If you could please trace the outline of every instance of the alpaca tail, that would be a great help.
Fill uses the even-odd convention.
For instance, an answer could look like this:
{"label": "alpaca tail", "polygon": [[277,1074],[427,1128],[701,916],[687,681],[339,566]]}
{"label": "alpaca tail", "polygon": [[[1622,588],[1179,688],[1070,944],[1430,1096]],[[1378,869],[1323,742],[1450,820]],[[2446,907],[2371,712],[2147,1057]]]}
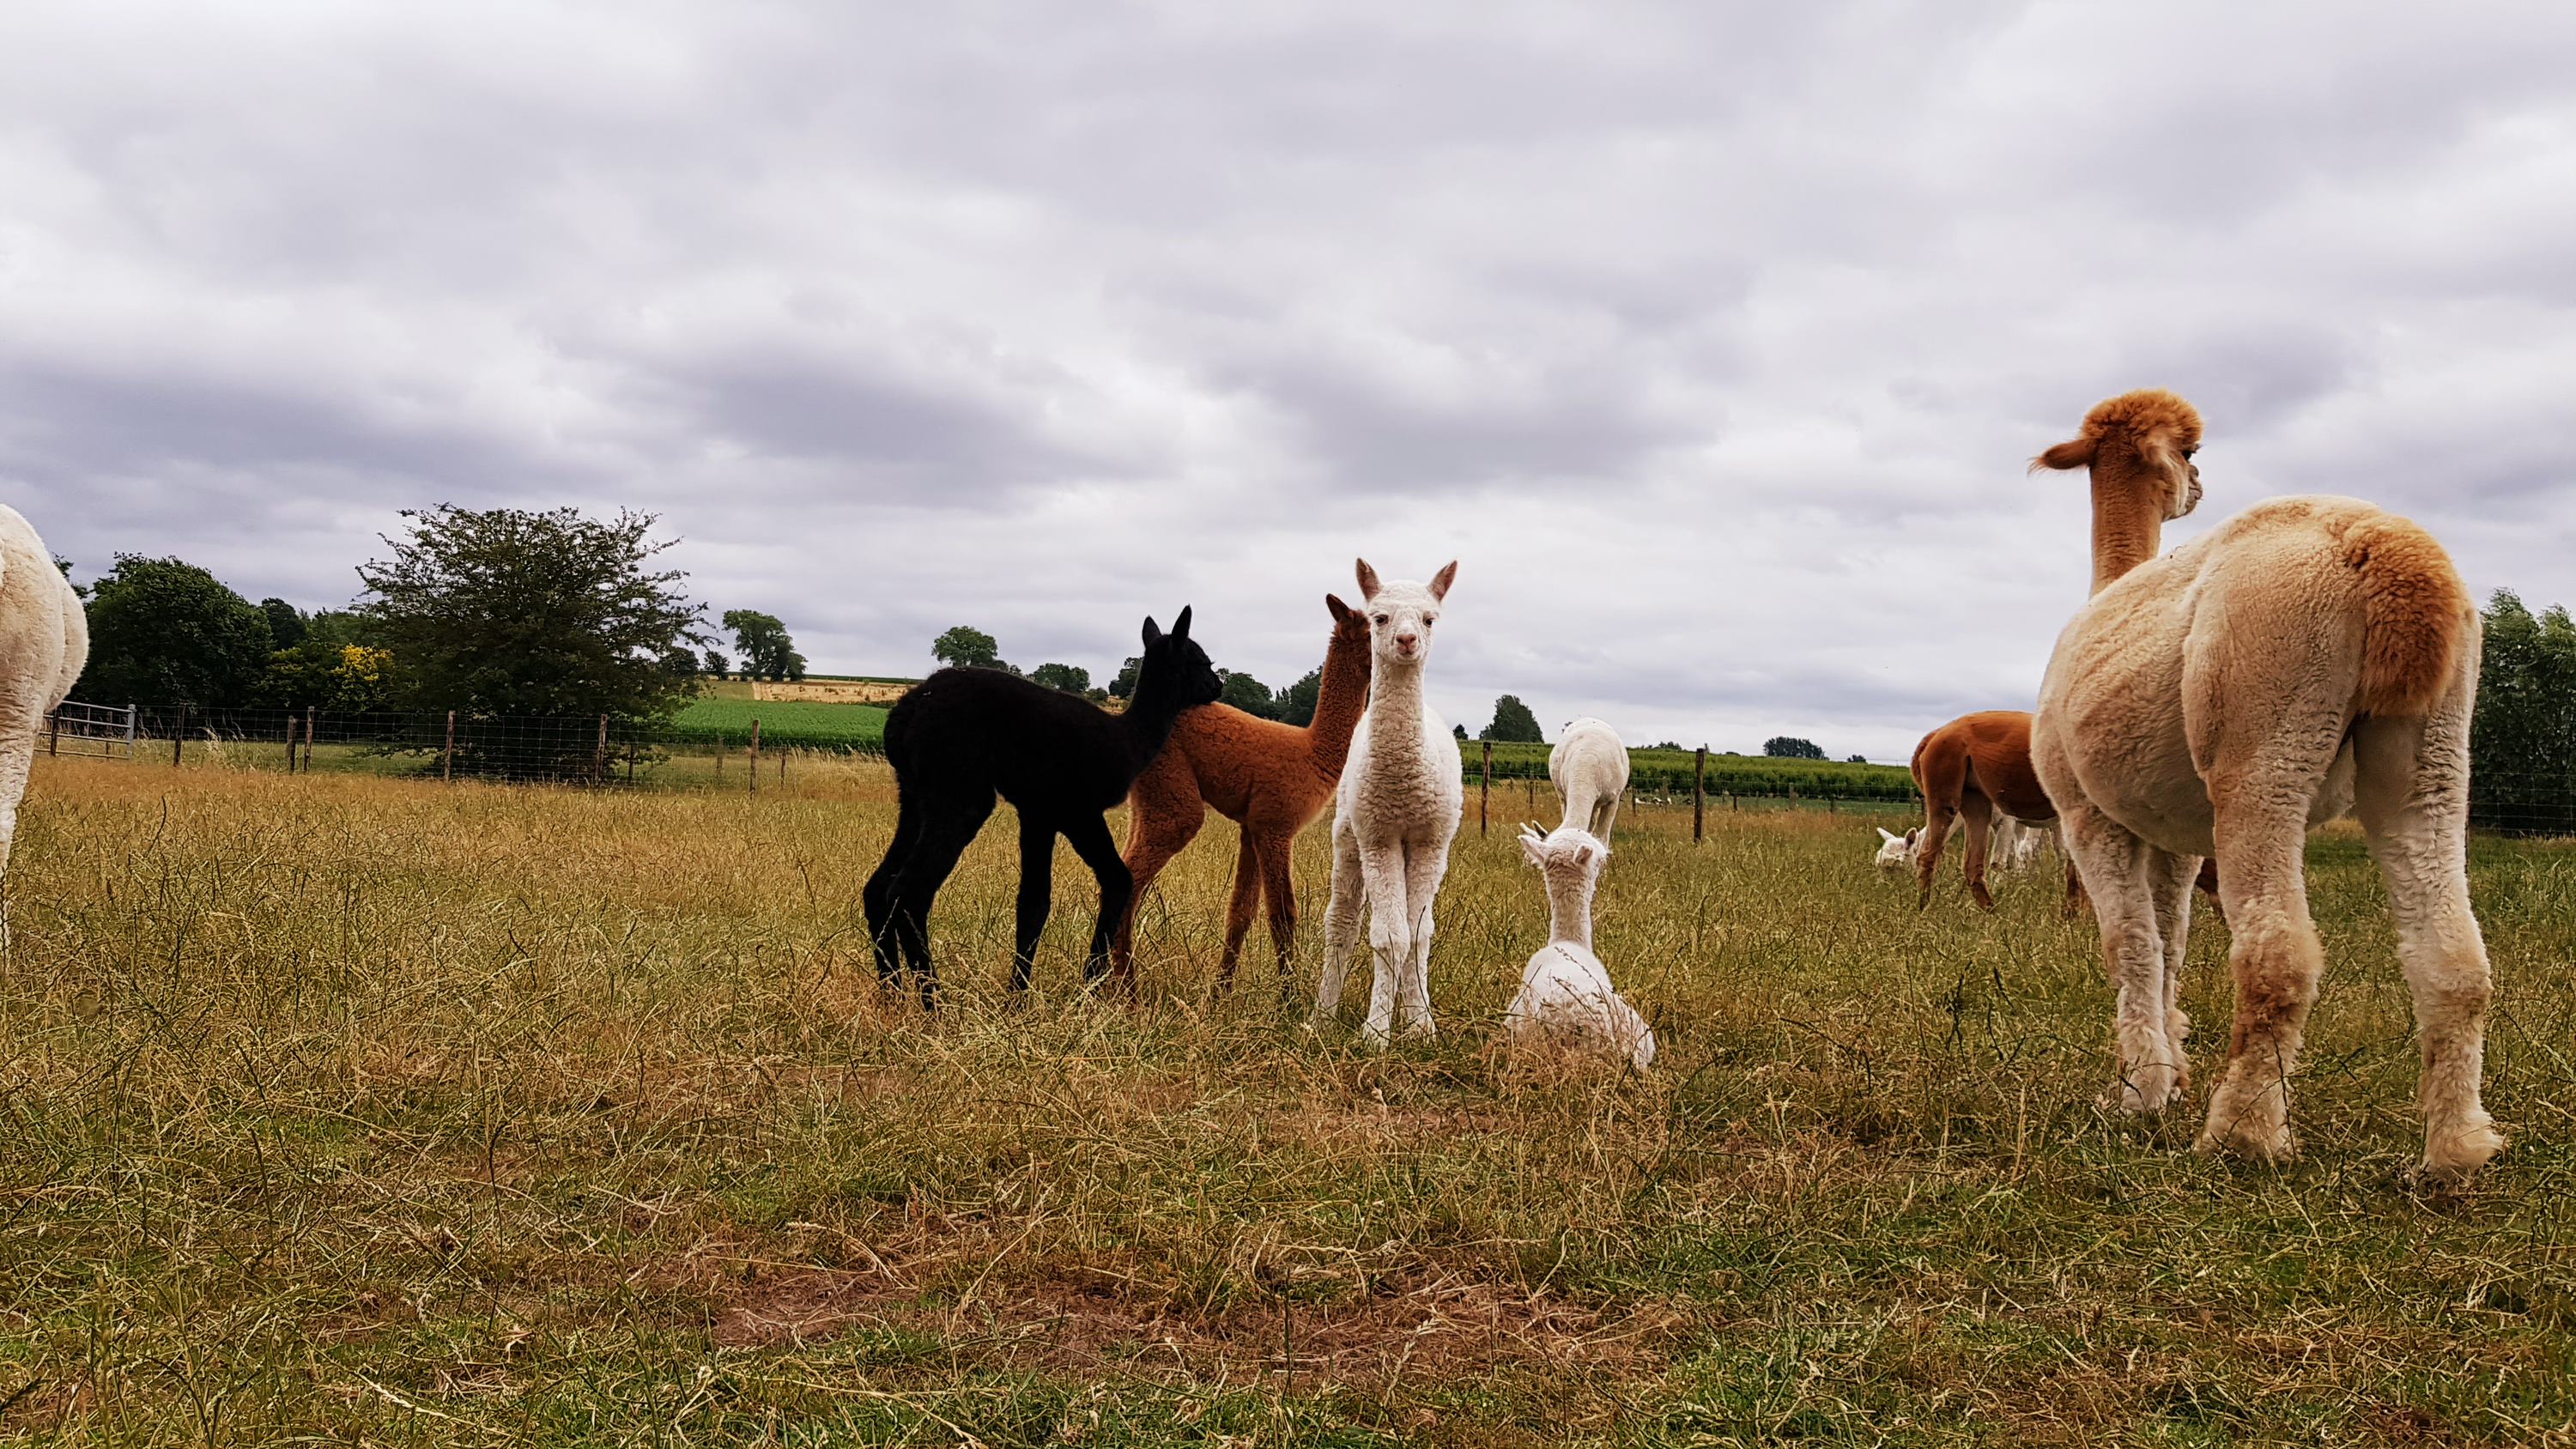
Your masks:
{"label": "alpaca tail", "polygon": [[2450,684],[2467,632],[2478,627],[2474,603],[2449,556],[2431,535],[2407,519],[2381,513],[2363,520],[2346,531],[2341,541],[2341,560],[2358,574],[2364,619],[2364,644],[2359,709],[2383,717],[2419,716],[2429,711]]}

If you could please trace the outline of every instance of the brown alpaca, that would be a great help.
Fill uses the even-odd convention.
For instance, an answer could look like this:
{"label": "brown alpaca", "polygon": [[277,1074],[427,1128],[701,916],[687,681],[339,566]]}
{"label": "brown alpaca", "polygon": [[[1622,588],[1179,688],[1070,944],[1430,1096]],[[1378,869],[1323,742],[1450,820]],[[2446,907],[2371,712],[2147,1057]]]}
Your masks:
{"label": "brown alpaca", "polygon": [[[1985,883],[1992,815],[1997,811],[2031,825],[2054,822],[2057,815],[2032,768],[2030,752],[2031,714],[2022,711],[1996,710],[1967,714],[1931,732],[1919,743],[1910,767],[1926,806],[1926,821],[1913,843],[1919,882],[1918,910],[1929,905],[1936,868],[1954,821],[1965,821],[1965,872],[1972,896],[1979,907],[1991,911],[1995,905]],[[2073,913],[2081,899],[2081,883],[2070,856],[2066,858],[2066,912]]]}
{"label": "brown alpaca", "polygon": [[[2053,823],[2057,813],[2035,775],[2030,746],[2033,715],[2020,711],[1999,710],[1970,713],[1935,730],[1919,743],[1910,768],[1926,804],[1926,824],[1906,837],[1921,876],[1918,909],[1928,905],[1937,863],[1954,821],[1965,822],[1965,870],[1972,895],[1980,907],[1991,911],[1995,905],[1984,883],[1991,816],[1996,811],[2028,824]],[[2071,853],[2061,849],[2065,872],[2064,914],[2073,916],[2085,902],[2084,889]],[[2223,919],[2215,859],[2203,860],[2195,883]]]}
{"label": "brown alpaca", "polygon": [[1220,969],[1220,988],[1230,984],[1258,901],[1265,900],[1284,993],[1289,986],[1296,918],[1290,859],[1297,835],[1334,800],[1354,730],[1366,707],[1371,670],[1369,620],[1334,596],[1325,597],[1334,620],[1313,720],[1302,727],[1261,719],[1221,703],[1197,707],[1182,714],[1166,747],[1136,780],[1130,798],[1130,828],[1125,857],[1135,888],[1112,946],[1113,969],[1121,985],[1132,989],[1134,915],[1149,883],[1198,834],[1209,807],[1239,824],[1242,830]]}
{"label": "brown alpaca", "polygon": [[2491,977],[2466,878],[2469,730],[2482,639],[2474,603],[2440,544],[2416,525],[2355,499],[2315,496],[2268,499],[2159,558],[2160,528],[2198,503],[2200,416],[2181,397],[2151,389],[2108,400],[2089,413],[2077,438],[2047,449],[2033,467],[2089,470],[2094,514],[2095,595],[2062,632],[2043,683],[2032,739],[2034,761],[2094,900],[2115,999],[2116,1102],[2134,1111],[2158,1111],[2188,1087],[2175,982],[2189,925],[2191,877],[2201,857],[2221,856],[2236,992],[2228,1061],[2198,1143],[2273,1161],[2293,1155],[2287,1092],[2324,960],[2306,897],[2304,838],[2312,824],[2356,813],[2386,880],[2418,1026],[2427,1172],[2453,1178],[2482,1165],[2504,1142],[2481,1103],[2482,1041]]}

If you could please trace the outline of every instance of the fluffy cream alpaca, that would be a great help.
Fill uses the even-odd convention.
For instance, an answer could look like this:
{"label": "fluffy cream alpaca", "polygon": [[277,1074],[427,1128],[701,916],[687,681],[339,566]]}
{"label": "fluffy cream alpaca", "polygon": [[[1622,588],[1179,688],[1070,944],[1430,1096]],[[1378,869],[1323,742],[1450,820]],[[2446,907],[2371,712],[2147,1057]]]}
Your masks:
{"label": "fluffy cream alpaca", "polygon": [[0,504],[0,649],[5,649],[5,664],[0,664],[0,879],[5,877],[20,802],[28,780],[38,740],[48,716],[66,698],[85,665],[89,646],[84,608],[32,526],[13,509]]}
{"label": "fluffy cream alpaca", "polygon": [[1581,828],[1600,842],[1608,842],[1631,773],[1627,748],[1611,726],[1598,718],[1584,717],[1568,722],[1549,756],[1549,773],[1564,805],[1560,824]]}
{"label": "fluffy cream alpaca", "polygon": [[2096,594],[2063,631],[2043,681],[2033,756],[2095,903],[2117,1001],[2118,1101],[2133,1110],[2157,1111],[2188,1085],[2176,991],[2198,858],[2215,853],[2232,942],[2237,1007],[2227,1063],[2199,1142],[2273,1161],[2293,1155],[2286,1091],[2323,961],[2305,896],[2304,839],[2309,827],[2353,810],[2387,879],[2421,1038],[2426,1170],[2457,1177],[2485,1162],[2503,1143],[2480,1101],[2481,1052],[2490,973],[2465,878],[2469,730],[2481,642],[2474,604],[2442,548],[2418,526],[2358,500],[2310,495],[2264,501],[2160,559],[2160,526],[2198,503],[2199,415],[2173,393],[2145,390],[2097,405],[2077,438],[2047,450],[2033,466],[2091,470]]}
{"label": "fluffy cream alpaca", "polygon": [[1464,807],[1460,754],[1447,726],[1423,697],[1423,675],[1440,606],[1457,572],[1454,560],[1425,585],[1409,581],[1382,582],[1363,559],[1355,569],[1371,631],[1372,679],[1367,711],[1354,735],[1338,788],[1333,834],[1334,865],[1326,925],[1327,954],[1311,1025],[1321,1025],[1336,1014],[1365,905],[1375,969],[1363,1040],[1381,1048],[1395,1036],[1434,1036],[1436,1031],[1427,994],[1427,962],[1434,930],[1433,907]]}
{"label": "fluffy cream alpaca", "polygon": [[1506,1028],[1516,1040],[1547,1039],[1584,1050],[1612,1052],[1626,1057],[1642,1072],[1656,1057],[1656,1042],[1648,1022],[1616,992],[1607,970],[1591,949],[1591,902],[1610,849],[1577,825],[1568,824],[1545,836],[1525,824],[1521,837],[1526,860],[1541,871],[1551,907],[1550,943],[1531,956],[1506,1017]]}

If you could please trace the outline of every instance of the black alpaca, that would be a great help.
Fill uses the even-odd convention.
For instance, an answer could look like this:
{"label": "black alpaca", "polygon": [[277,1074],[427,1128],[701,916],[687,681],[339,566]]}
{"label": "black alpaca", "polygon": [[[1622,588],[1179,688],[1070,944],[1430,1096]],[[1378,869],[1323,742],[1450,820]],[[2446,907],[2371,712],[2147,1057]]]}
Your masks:
{"label": "black alpaca", "polygon": [[863,899],[882,984],[899,984],[898,949],[915,972],[925,1009],[936,1005],[936,982],[925,927],[935,896],[992,811],[996,794],[1013,804],[1020,821],[1020,870],[1013,991],[1029,987],[1035,946],[1049,914],[1055,836],[1062,834],[1098,878],[1102,909],[1091,939],[1086,979],[1097,980],[1107,969],[1109,939],[1127,909],[1133,881],[1104,819],[1164,745],[1181,711],[1217,699],[1221,682],[1203,650],[1188,638],[1191,610],[1185,606],[1169,635],[1145,619],[1141,668],[1125,713],[1111,715],[1086,700],[993,670],[958,668],[940,671],[907,693],[888,714],[884,742],[899,785],[898,821],[886,856],[865,887]]}

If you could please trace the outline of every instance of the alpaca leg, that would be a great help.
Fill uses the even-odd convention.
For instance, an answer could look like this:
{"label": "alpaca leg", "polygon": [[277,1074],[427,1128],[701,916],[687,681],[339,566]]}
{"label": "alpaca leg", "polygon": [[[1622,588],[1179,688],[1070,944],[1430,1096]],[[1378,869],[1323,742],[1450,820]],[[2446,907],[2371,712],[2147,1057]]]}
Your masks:
{"label": "alpaca leg", "polygon": [[1356,837],[1342,827],[1337,819],[1333,835],[1333,865],[1325,931],[1326,957],[1319,979],[1317,1000],[1310,1019],[1309,1026],[1319,1027],[1332,1019],[1338,1010],[1350,960],[1355,952],[1367,892]]}
{"label": "alpaca leg", "polygon": [[1444,843],[1408,847],[1405,858],[1405,891],[1411,923],[1411,951],[1399,985],[1399,1035],[1429,1039],[1437,1034],[1427,987],[1428,962],[1435,930],[1434,905],[1447,868],[1448,846]]}
{"label": "alpaca leg", "polygon": [[1620,793],[1613,792],[1595,801],[1591,813],[1589,833],[1605,844],[1609,843],[1620,803]]}
{"label": "alpaca leg", "polygon": [[[1100,893],[1100,913],[1094,925],[1086,959],[1085,982],[1099,982],[1110,971],[1109,943],[1117,922],[1128,910],[1134,895],[1133,881],[1103,816],[1079,815],[1066,825],[1064,834],[1080,858],[1093,870]],[[1117,983],[1122,991],[1132,995],[1135,983],[1131,974]]]}
{"label": "alpaca leg", "polygon": [[1928,907],[1936,872],[1950,829],[1959,816],[1956,806],[1933,805],[1928,808],[1926,822],[1917,838],[1916,865],[1919,883],[1918,910]]}
{"label": "alpaca leg", "polygon": [[2179,1067],[2177,1091],[2188,1091],[2190,1072],[2183,1045],[2189,1035],[2189,1019],[2179,1006],[2180,981],[2189,937],[2193,884],[2200,866],[2199,858],[2152,850],[2147,855],[2147,879],[2153,898],[2156,923],[2164,958],[2161,999],[2167,1035]]}
{"label": "alpaca leg", "polygon": [[1990,799],[1980,793],[1970,792],[1961,799],[1961,814],[1965,823],[1965,846],[1964,869],[1971,896],[1981,910],[1992,911],[1996,906],[1986,884],[1989,846],[1994,812]]}
{"label": "alpaca leg", "polygon": [[1010,986],[1014,994],[1025,993],[1031,985],[1035,950],[1050,913],[1053,858],[1057,831],[1023,811],[1019,821],[1019,872],[1015,926],[1015,945]]}
{"label": "alpaca leg", "polygon": [[1220,992],[1230,989],[1243,946],[1259,902],[1260,885],[1259,864],[1250,828],[1247,824],[1240,832],[1238,854],[1228,906],[1218,985]]}
{"label": "alpaca leg", "polygon": [[924,1009],[936,1009],[936,973],[927,938],[927,921],[936,896],[994,808],[994,799],[988,794],[979,800],[969,797],[925,801],[919,839],[895,882],[892,914],[896,939],[915,975]]}
{"label": "alpaca leg", "polygon": [[2133,1113],[2160,1111],[2180,1087],[2182,1056],[2168,1033],[2165,1011],[2164,958],[2148,864],[2149,846],[2088,803],[2079,801],[2065,812],[2066,842],[2093,888],[2107,974],[2115,993],[2115,1080],[2108,1099]]}
{"label": "alpaca leg", "polygon": [[2371,720],[2359,731],[2356,809],[2388,884],[2397,925],[2400,960],[2413,997],[2422,1054],[2419,1100],[2426,1117],[2425,1170],[2440,1178],[2464,1177],[2499,1151],[2505,1142],[2481,1102],[2483,1034],[2491,983],[2487,956],[2469,898],[2466,874],[2467,691],[2425,720]]}
{"label": "alpaca leg", "polygon": [[1276,956],[1281,1000],[1284,1005],[1291,997],[1297,910],[1291,866],[1294,835],[1282,837],[1261,836],[1256,850],[1268,920]]}
{"label": "alpaca leg", "polygon": [[923,811],[916,793],[899,790],[897,826],[883,859],[863,889],[863,904],[881,985],[891,988],[898,983],[900,972],[894,916],[895,889],[905,864],[918,847]]}
{"label": "alpaca leg", "polygon": [[1112,972],[1123,985],[1133,983],[1134,928],[1146,891],[1166,865],[1193,841],[1206,819],[1205,807],[1193,793],[1185,799],[1166,799],[1163,791],[1148,792],[1143,777],[1130,802],[1130,836],[1124,859],[1132,882],[1129,907],[1118,922],[1111,948]]}
{"label": "alpaca leg", "polygon": [[2204,1151],[2234,1149],[2262,1161],[2280,1161],[2296,1154],[2288,1123],[2288,1088],[2323,965],[2322,946],[2308,910],[2304,875],[2305,801],[2241,785],[2219,793],[2216,826],[2232,933],[2230,963],[2235,982],[2235,1014],[2227,1066],[2212,1099],[2198,1146]]}
{"label": "alpaca leg", "polygon": [[1362,851],[1361,870],[1369,908],[1368,938],[1372,949],[1373,974],[1369,1011],[1362,1028],[1362,1041],[1373,1048],[1383,1048],[1393,1039],[1402,977],[1412,958],[1411,919],[1402,846],[1400,842]]}
{"label": "alpaca leg", "polygon": [[2066,830],[2062,819],[2052,827],[2052,837],[2056,844],[2064,870],[2065,892],[2060,914],[2067,919],[2073,919],[2088,903],[2086,888],[2080,873],[2076,854],[2069,846]]}

